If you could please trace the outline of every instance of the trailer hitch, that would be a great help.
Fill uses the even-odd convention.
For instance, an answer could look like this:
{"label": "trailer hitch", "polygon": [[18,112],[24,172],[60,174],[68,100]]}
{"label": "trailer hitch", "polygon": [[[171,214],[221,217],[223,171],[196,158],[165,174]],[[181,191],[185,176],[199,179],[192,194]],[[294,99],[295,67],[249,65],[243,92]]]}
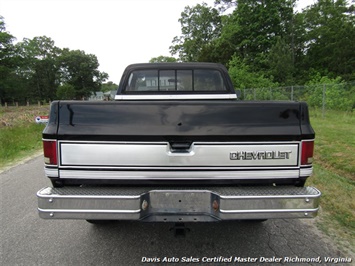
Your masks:
{"label": "trailer hitch", "polygon": [[174,232],[174,236],[177,237],[184,237],[186,236],[186,232],[190,232],[190,229],[187,227],[186,227],[184,223],[175,223],[174,226],[169,229],[169,230]]}

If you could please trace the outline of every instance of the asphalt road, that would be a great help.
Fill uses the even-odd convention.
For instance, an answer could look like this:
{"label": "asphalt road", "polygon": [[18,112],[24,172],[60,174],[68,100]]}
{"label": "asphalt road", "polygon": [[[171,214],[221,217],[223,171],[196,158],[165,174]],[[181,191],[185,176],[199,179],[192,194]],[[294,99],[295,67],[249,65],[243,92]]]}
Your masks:
{"label": "asphalt road", "polygon": [[[160,265],[233,265],[244,264],[248,261],[255,261],[254,265],[333,265],[325,262],[325,257],[338,258],[342,256],[327,237],[323,236],[315,227],[312,221],[290,220],[278,219],[254,224],[243,222],[203,223],[187,224],[188,230],[185,236],[175,236],[171,229],[173,224],[162,223],[158,224],[144,223],[120,222],[102,226],[96,226],[80,220],[43,220],[38,217],[36,193],[39,189],[50,184],[44,176],[42,155],[25,163],[15,167],[0,174],[1,210],[0,233],[1,249],[1,265]],[[300,263],[302,259],[316,259],[320,257],[321,263]],[[164,263],[168,259],[171,263]]]}

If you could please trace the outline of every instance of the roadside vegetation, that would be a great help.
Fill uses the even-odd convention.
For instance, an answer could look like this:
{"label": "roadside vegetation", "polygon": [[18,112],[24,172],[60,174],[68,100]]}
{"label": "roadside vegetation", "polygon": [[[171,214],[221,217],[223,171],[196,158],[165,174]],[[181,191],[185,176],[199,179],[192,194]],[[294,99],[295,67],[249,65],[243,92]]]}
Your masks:
{"label": "roadside vegetation", "polygon": [[10,165],[18,163],[22,159],[31,155],[36,152],[41,150],[42,146],[42,138],[41,134],[44,128],[44,124],[35,124],[35,117],[39,115],[48,115],[49,109],[49,105],[39,107],[35,106],[31,107],[16,107],[0,108],[0,170]]}
{"label": "roadside vegetation", "polygon": [[355,115],[353,112],[331,111],[328,110],[323,117],[321,110],[311,110],[311,123],[316,133],[314,160],[314,175],[307,180],[307,185],[312,185],[318,188],[322,193],[320,205],[321,209],[319,215],[316,219],[318,227],[333,239],[343,250],[355,253],[355,152]]}

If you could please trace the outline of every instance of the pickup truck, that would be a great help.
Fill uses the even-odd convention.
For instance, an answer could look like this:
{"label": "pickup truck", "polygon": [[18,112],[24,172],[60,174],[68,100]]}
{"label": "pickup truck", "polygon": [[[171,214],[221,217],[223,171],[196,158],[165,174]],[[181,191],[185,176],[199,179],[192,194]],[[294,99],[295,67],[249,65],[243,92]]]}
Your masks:
{"label": "pickup truck", "polygon": [[135,64],[128,66],[124,72],[114,101],[91,102],[87,101],[54,101],[51,105],[49,122],[43,132],[44,170],[52,185],[37,192],[39,217],[46,219],[83,219],[93,223],[112,220],[132,220],[154,222],[171,222],[176,223],[233,220],[253,220],[260,221],[273,218],[311,218],[317,215],[321,192],[315,188],[305,186],[306,179],[312,174],[313,151],[315,134],[310,124],[307,104],[303,102],[279,101],[239,101],[227,71],[223,65],[212,63],[156,63],[150,64]]}

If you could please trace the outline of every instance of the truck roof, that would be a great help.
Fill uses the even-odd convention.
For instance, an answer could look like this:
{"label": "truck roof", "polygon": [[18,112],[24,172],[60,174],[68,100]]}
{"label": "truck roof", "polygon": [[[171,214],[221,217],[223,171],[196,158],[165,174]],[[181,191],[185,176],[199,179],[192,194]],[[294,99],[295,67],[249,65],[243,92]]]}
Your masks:
{"label": "truck roof", "polygon": [[219,68],[225,70],[223,71],[227,71],[226,67],[222,64],[218,63],[204,62],[167,62],[165,63],[142,63],[132,64],[127,66],[125,71],[132,69],[144,68],[151,69],[156,69],[154,68],[163,69],[169,69],[174,68],[178,69],[191,68]]}

